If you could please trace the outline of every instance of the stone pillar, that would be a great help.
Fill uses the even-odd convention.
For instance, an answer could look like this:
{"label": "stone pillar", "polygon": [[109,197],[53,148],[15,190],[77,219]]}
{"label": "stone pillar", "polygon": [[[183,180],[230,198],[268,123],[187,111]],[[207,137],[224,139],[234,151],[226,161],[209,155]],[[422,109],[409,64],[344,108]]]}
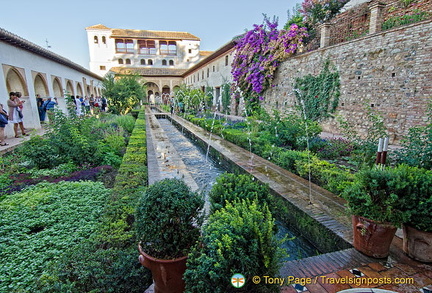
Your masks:
{"label": "stone pillar", "polygon": [[369,34],[373,34],[378,32],[381,31],[381,27],[383,20],[383,11],[386,5],[380,2],[376,1],[371,1],[368,6],[370,11],[370,13]]}
{"label": "stone pillar", "polygon": [[331,24],[329,23],[324,23],[320,25],[319,24],[320,36],[320,48],[326,47],[330,45],[330,30]]}

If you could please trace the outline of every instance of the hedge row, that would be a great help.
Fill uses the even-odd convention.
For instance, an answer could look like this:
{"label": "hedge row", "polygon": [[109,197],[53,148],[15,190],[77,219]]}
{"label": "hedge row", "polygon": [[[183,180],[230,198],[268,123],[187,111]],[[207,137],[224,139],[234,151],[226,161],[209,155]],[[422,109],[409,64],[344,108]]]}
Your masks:
{"label": "hedge row", "polygon": [[272,145],[265,135],[262,135],[258,132],[252,132],[245,136],[246,129],[239,129],[222,126],[223,121],[203,118],[198,118],[192,115],[186,115],[185,118],[195,124],[222,137],[227,140],[272,162],[281,167],[306,179],[309,179],[309,168],[313,177],[311,178],[314,183],[336,194],[340,194],[354,179],[353,174],[348,170],[343,169],[332,163],[320,159],[315,155],[306,151],[290,150]]}

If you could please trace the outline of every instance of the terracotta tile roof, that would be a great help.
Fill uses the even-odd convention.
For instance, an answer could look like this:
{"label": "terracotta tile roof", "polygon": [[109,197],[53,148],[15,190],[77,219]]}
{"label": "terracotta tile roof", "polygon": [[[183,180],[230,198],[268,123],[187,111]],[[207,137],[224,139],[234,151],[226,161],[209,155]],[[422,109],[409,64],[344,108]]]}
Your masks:
{"label": "terracotta tile roof", "polygon": [[213,51],[201,51],[199,52],[200,56],[208,56],[212,54],[213,53],[215,52]]}
{"label": "terracotta tile roof", "polygon": [[143,30],[121,29],[112,29],[112,33],[111,37],[119,37],[142,38],[160,39],[183,40],[194,40],[199,41],[199,38],[189,33],[185,32],[161,31]]}
{"label": "terracotta tile roof", "polygon": [[176,76],[181,77],[183,74],[187,69],[164,68],[146,68],[126,67],[113,67],[109,70],[117,74],[129,74],[133,73],[138,74],[144,76]]}
{"label": "terracotta tile roof", "polygon": [[106,27],[107,26],[100,24],[96,24],[98,25],[94,25],[92,26],[86,27],[86,31],[88,29],[102,29],[106,30],[106,29],[110,30],[110,28]]}

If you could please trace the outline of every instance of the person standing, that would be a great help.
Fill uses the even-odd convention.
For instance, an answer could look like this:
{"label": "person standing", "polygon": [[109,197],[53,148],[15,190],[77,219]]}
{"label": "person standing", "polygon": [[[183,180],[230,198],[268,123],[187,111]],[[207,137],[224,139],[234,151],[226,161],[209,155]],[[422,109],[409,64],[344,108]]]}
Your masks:
{"label": "person standing", "polygon": [[[16,92],[16,94],[17,100],[19,104],[18,109],[19,113],[19,117],[20,117],[22,121],[19,123],[20,129],[21,127],[22,132],[26,132],[24,131],[26,130],[23,124],[23,105],[25,101],[22,101],[21,99],[22,95],[21,92]],[[26,134],[22,133],[24,134],[22,135],[28,135]]]}
{"label": "person standing", "polygon": [[44,101],[40,96],[38,93],[36,96],[36,98],[38,110],[40,121],[41,122],[43,122],[45,119],[45,112],[43,108]]}
{"label": "person standing", "polygon": [[81,101],[79,96],[77,96],[76,95],[74,103],[75,101],[76,115],[78,116],[82,116],[82,108]]}
{"label": "person standing", "polygon": [[9,144],[5,142],[5,140],[4,129],[7,123],[8,118],[7,117],[7,112],[4,110],[3,105],[4,104],[0,104],[0,116],[1,114],[3,118],[4,116],[4,122],[0,121],[0,146],[6,146]]}
{"label": "person standing", "polygon": [[85,112],[86,115],[90,115],[91,114],[90,109],[90,102],[88,97],[86,96],[84,100],[84,104]]}
{"label": "person standing", "polygon": [[107,103],[107,99],[104,97],[102,97],[101,100],[101,111],[105,112],[106,111]]}
{"label": "person standing", "polygon": [[46,101],[44,102],[43,107],[46,112],[48,115],[49,122],[50,121],[52,121],[53,117],[53,111],[56,104],[57,106],[57,99],[58,98],[54,97],[55,102],[54,100],[53,102],[51,97],[48,97]]}
{"label": "person standing", "polygon": [[21,131],[22,135],[27,135],[24,128],[22,118],[23,118],[22,113],[19,109],[23,102],[19,100],[15,92],[10,92],[9,97],[10,95],[9,101],[8,99],[7,104],[9,108],[9,121],[14,124],[14,129],[15,137],[17,138],[19,137],[18,132],[18,126],[20,126]]}

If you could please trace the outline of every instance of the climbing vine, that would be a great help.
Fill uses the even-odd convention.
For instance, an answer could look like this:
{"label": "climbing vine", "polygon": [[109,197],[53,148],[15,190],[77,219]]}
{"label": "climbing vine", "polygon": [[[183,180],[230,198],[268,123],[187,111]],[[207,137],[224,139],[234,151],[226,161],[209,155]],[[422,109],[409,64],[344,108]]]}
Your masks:
{"label": "climbing vine", "polygon": [[[237,41],[236,48],[236,53],[232,64],[233,88],[240,91],[245,100],[247,114],[250,114],[259,109],[259,101],[263,99],[262,95],[267,88],[271,85],[277,68],[281,62],[285,60],[296,51],[299,45],[303,43],[303,40],[307,35],[305,28],[299,28],[295,23],[287,30],[277,30],[278,25],[277,20],[270,21],[266,16],[262,25],[254,25],[254,29],[247,32]],[[239,98],[238,94],[235,98]]]}
{"label": "climbing vine", "polygon": [[330,70],[330,62],[327,60],[324,64],[322,71],[317,77],[310,74],[300,78],[296,78],[294,88],[297,101],[307,119],[315,121],[320,121],[329,117],[336,109],[338,105],[340,93],[340,79],[339,72],[335,70],[333,71]]}

